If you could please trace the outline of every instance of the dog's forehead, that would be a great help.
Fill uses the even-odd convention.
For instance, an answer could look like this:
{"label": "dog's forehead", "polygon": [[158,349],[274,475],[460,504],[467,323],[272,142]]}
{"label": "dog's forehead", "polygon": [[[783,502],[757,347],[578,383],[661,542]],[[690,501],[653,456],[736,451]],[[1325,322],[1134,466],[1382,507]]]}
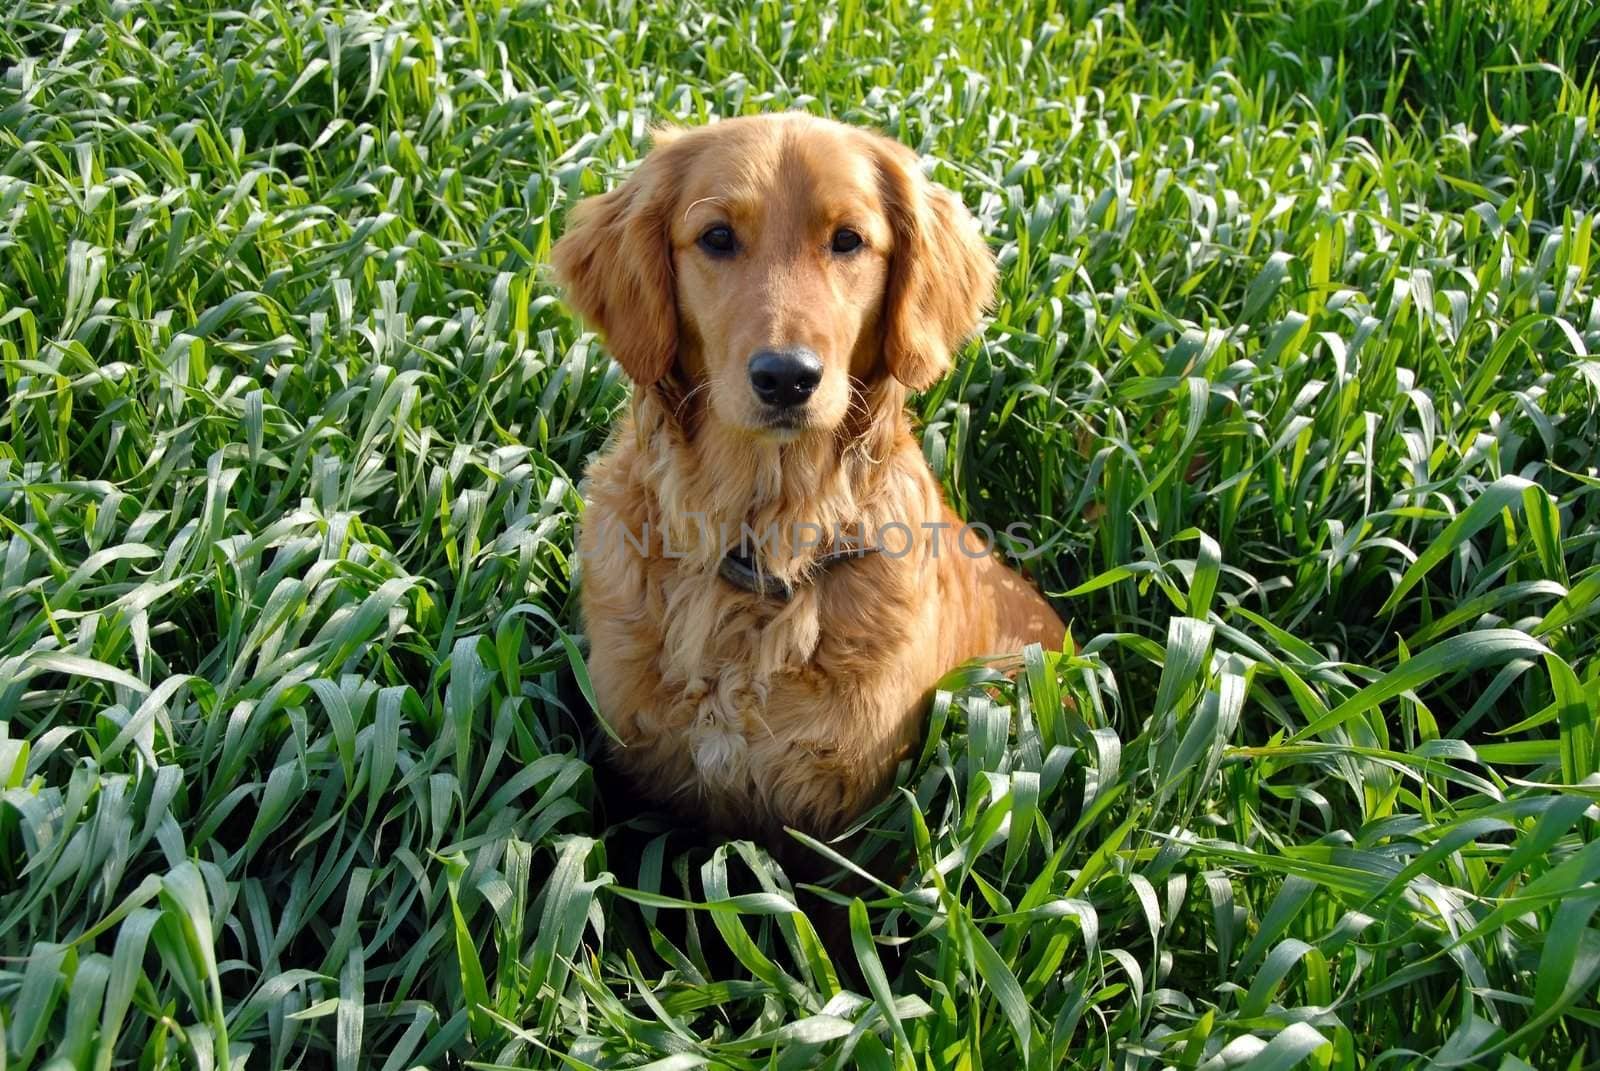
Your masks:
{"label": "dog's forehead", "polygon": [[786,121],[761,124],[730,121],[700,132],[703,142],[681,190],[685,205],[714,201],[729,209],[757,209],[779,196],[793,206],[811,205],[821,208],[843,202],[873,208],[878,203],[878,168],[867,136],[850,128],[822,122]]}

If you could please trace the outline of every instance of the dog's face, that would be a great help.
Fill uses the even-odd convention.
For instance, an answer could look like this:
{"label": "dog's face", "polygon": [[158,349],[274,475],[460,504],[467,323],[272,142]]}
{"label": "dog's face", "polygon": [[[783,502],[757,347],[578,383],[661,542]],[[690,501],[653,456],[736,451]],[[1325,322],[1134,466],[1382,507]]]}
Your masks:
{"label": "dog's face", "polygon": [[688,163],[668,231],[675,266],[680,358],[695,381],[706,383],[714,416],[725,424],[782,437],[837,425],[849,407],[850,377],[865,378],[873,369],[893,239],[871,155],[861,151],[859,134],[825,127],[796,136],[773,135],[771,126],[735,125]]}
{"label": "dog's face", "polygon": [[708,396],[711,419],[755,437],[779,441],[838,428],[861,385],[887,374],[916,389],[928,387],[949,368],[951,351],[972,331],[993,290],[994,261],[962,205],[921,177],[913,153],[888,139],[829,121],[792,113],[739,119],[689,131],[663,131],[640,168],[618,190],[580,203],[552,257],[574,308],[603,332],[613,353],[636,384],[647,387],[674,371]]}

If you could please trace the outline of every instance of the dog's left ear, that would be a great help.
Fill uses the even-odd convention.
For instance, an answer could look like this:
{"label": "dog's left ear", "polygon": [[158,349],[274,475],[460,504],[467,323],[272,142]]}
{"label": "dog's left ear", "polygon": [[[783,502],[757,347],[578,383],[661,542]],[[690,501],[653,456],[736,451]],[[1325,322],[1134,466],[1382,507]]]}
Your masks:
{"label": "dog's left ear", "polygon": [[654,146],[628,180],[610,192],[583,200],[570,213],[565,233],[551,250],[551,259],[570,306],[604,336],[608,348],[633,382],[648,387],[663,378],[671,368],[678,345],[678,320],[673,266],[668,236],[669,216],[686,157],[680,131],[667,128],[654,131]]}
{"label": "dog's left ear", "polygon": [[917,154],[888,138],[874,138],[881,186],[893,234],[889,280],[884,313],[884,351],[887,368],[897,380],[916,391],[930,387],[952,368],[952,352],[974,332],[981,315],[992,303],[996,276],[996,263],[972,216],[955,196],[931,183],[919,171]]}

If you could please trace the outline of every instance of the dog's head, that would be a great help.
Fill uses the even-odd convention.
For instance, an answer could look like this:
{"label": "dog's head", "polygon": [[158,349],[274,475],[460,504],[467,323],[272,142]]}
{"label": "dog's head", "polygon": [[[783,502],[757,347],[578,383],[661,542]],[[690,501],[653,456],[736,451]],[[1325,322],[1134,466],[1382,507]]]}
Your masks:
{"label": "dog's head", "polygon": [[886,374],[915,390],[929,387],[949,369],[952,351],[973,331],[993,292],[994,260],[961,202],[922,178],[914,152],[887,138],[801,113],[741,118],[691,130],[663,129],[642,164],[619,188],[578,204],[551,255],[572,307],[602,332],[611,351],[636,385],[651,386],[675,371],[708,393],[712,420],[767,440],[784,441],[837,428],[850,410],[852,392]]}

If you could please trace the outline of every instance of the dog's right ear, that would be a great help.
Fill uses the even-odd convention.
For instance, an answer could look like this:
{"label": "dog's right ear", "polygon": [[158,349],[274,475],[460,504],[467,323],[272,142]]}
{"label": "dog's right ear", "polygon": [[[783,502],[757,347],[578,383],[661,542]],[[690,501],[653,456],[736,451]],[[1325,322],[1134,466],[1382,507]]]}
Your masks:
{"label": "dog's right ear", "polygon": [[570,212],[565,232],[551,250],[551,258],[570,307],[604,336],[607,346],[632,381],[641,386],[651,386],[670,372],[677,348],[677,311],[669,232],[671,210],[686,160],[678,130],[668,128],[655,131],[652,150],[626,182],[608,193],[583,200]]}

